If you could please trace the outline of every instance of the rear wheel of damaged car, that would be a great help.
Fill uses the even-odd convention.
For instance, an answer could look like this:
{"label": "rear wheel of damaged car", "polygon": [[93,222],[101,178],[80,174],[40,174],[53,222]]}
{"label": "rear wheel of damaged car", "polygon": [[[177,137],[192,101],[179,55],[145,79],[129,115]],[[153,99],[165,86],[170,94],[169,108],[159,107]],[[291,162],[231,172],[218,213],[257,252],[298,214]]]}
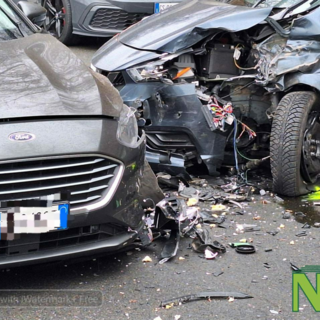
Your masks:
{"label": "rear wheel of damaged car", "polygon": [[316,182],[320,173],[320,119],[319,121],[320,109],[319,98],[316,93],[307,91],[301,91],[297,92],[292,92],[283,97],[278,106],[273,119],[270,145],[271,165],[271,170],[273,178],[273,186],[275,192],[286,196],[298,196],[313,191]]}
{"label": "rear wheel of damaged car", "polygon": [[72,28],[72,17],[70,0],[42,0],[42,5],[46,8],[47,12],[46,27],[47,31],[54,36],[64,44],[69,45],[74,43],[75,38],[72,33],[73,29]]}

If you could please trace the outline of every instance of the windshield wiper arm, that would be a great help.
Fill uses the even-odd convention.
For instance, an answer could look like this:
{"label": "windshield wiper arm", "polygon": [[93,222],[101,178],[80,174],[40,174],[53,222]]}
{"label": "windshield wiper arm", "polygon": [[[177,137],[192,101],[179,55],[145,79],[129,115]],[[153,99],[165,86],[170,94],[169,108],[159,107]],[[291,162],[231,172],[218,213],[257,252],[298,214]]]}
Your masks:
{"label": "windshield wiper arm", "polygon": [[257,7],[257,6],[266,1],[267,0],[259,0],[251,7],[253,8]]}
{"label": "windshield wiper arm", "polygon": [[285,16],[286,15],[290,12],[294,10],[298,7],[304,3],[308,1],[309,0],[302,0],[297,3],[287,8],[286,9],[280,18],[281,19],[283,19]]}
{"label": "windshield wiper arm", "polygon": [[27,36],[29,35],[25,32],[23,30],[21,27],[21,22],[14,17],[13,15],[0,5],[0,9],[13,23],[18,29],[22,36],[26,37]]}

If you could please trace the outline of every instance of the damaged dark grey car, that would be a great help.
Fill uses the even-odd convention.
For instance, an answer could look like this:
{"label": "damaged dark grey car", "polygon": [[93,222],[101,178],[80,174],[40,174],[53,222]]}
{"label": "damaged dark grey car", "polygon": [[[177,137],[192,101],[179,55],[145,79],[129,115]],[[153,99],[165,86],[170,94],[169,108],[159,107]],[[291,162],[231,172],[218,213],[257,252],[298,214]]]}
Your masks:
{"label": "damaged dark grey car", "polygon": [[159,169],[171,172],[200,163],[205,164],[210,174],[215,175],[221,166],[235,167],[245,180],[243,172],[263,162],[271,162],[274,190],[284,195],[294,196],[306,193],[314,188],[320,172],[320,123],[319,118],[320,62],[320,42],[319,1],[303,1],[293,0],[248,2],[236,1],[237,5],[213,1],[191,0],[182,3],[160,14],[140,22],[112,39],[95,54],[92,61],[93,68],[108,77],[118,89],[124,101],[137,110],[140,125],[146,130],[149,162]]}
{"label": "damaged dark grey car", "polygon": [[66,47],[50,35],[42,34],[11,1],[0,0],[0,92],[1,118],[0,133],[1,139],[0,178],[0,268],[47,261],[68,259],[123,249],[134,242],[143,233],[144,219],[143,198],[152,198],[156,203],[163,197],[157,186],[156,178],[145,161],[145,136],[142,131],[139,137],[134,111],[123,104],[119,94],[105,77],[90,70]]}

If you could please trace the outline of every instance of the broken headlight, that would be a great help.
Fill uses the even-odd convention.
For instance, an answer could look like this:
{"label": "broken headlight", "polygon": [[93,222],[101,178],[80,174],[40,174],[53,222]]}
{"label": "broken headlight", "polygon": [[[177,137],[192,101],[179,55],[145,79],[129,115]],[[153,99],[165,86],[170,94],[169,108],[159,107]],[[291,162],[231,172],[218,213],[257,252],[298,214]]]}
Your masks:
{"label": "broken headlight", "polygon": [[157,63],[151,63],[133,68],[127,70],[128,75],[130,76],[133,81],[138,82],[156,79],[159,79],[163,77],[163,74],[168,70],[164,70],[162,65],[157,65]]}
{"label": "broken headlight", "polygon": [[128,147],[132,148],[136,148],[139,144],[140,143],[140,139],[138,135],[138,128],[137,121],[135,115],[136,109],[127,107],[126,105],[123,105],[122,112],[121,110],[119,121],[118,119],[117,137],[118,141],[122,144]]}

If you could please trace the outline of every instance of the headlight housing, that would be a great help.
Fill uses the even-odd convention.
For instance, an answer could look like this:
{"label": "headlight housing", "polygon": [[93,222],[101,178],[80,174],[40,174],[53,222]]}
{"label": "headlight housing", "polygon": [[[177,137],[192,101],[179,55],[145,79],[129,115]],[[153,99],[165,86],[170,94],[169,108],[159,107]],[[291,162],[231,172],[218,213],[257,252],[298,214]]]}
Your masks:
{"label": "headlight housing", "polygon": [[140,139],[138,135],[138,128],[137,121],[135,115],[136,109],[127,107],[126,105],[123,105],[123,108],[120,114],[120,116],[118,120],[117,137],[118,141],[122,144],[126,146],[131,148],[135,148],[139,145],[140,141]]}
{"label": "headlight housing", "polygon": [[192,49],[187,49],[178,53],[170,54],[166,53],[162,54],[158,60],[152,61],[143,65],[139,65],[129,69],[126,71],[133,81],[137,82],[146,81],[150,81],[159,80],[167,84],[173,84],[170,78],[166,77],[169,70],[167,68],[171,66],[166,63],[176,58],[181,55],[192,52]]}
{"label": "headlight housing", "polygon": [[130,76],[133,81],[138,82],[150,80],[155,79],[160,79],[167,70],[164,70],[162,65],[158,65],[154,63],[151,63],[133,68],[127,70],[128,75]]}

